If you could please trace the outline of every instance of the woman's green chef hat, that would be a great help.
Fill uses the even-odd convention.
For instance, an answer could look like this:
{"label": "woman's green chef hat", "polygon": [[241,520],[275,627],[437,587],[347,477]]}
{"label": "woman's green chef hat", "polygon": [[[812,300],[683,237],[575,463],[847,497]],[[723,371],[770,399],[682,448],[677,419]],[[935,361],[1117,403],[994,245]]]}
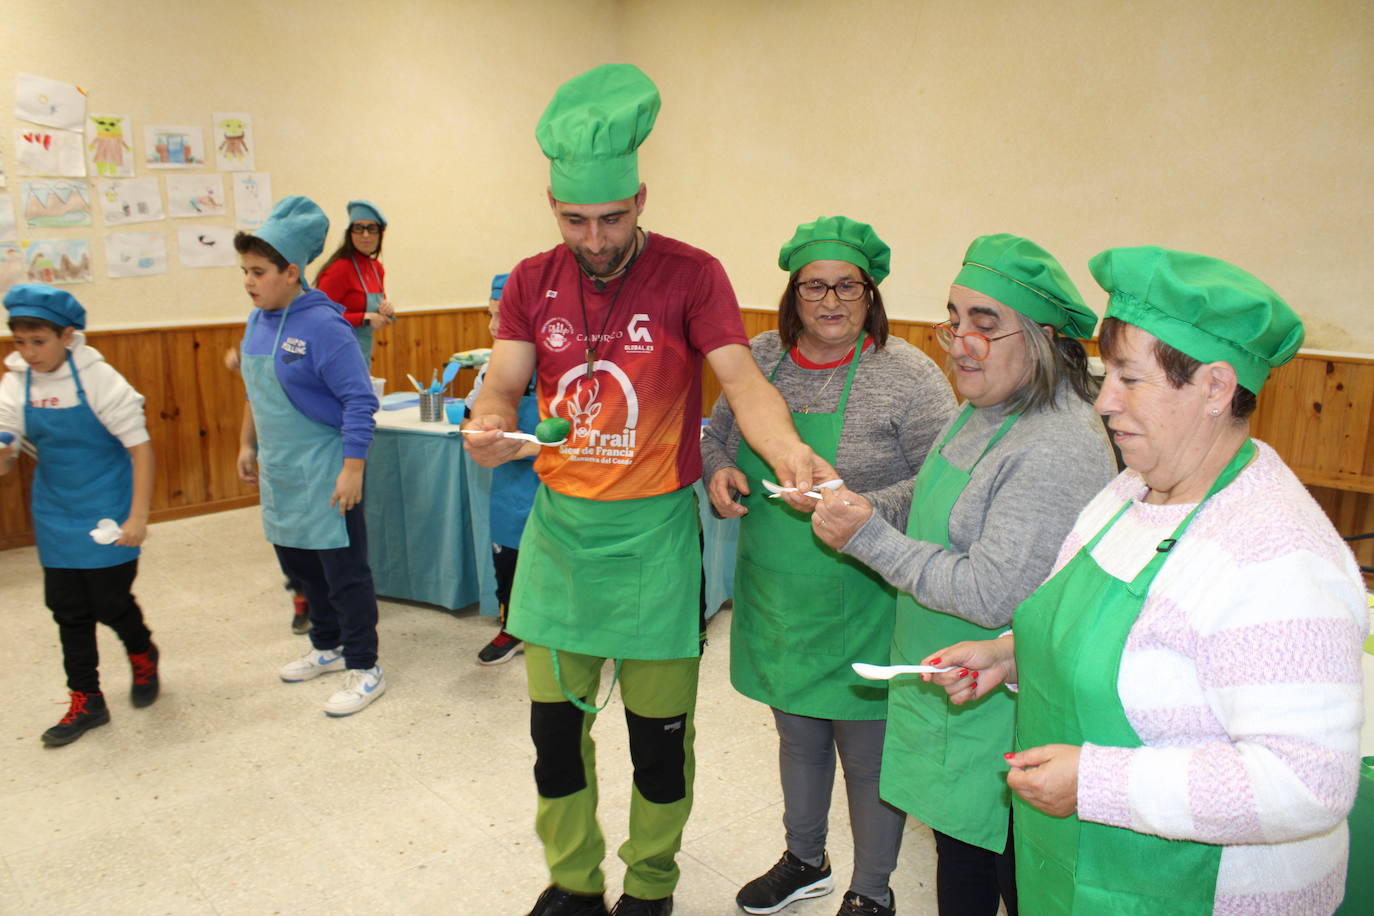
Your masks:
{"label": "woman's green chef hat", "polygon": [[575,204],[594,204],[621,200],[636,195],[640,184],[637,165],[637,150],[652,131],[660,106],[660,95],[654,83],[637,67],[627,64],[607,64],[579,75],[560,86],[536,126],[536,138],[551,163],[551,192],[555,200]]}
{"label": "woman's green chef hat", "polygon": [[778,264],[784,270],[792,274],[806,264],[818,260],[840,260],[861,267],[871,278],[876,286],[890,273],[890,248],[878,236],[870,225],[852,220],[844,216],[820,217],[815,221],[799,225],[792,239],[780,248]]}
{"label": "woman's green chef hat", "polygon": [[304,268],[322,252],[329,227],[329,219],[315,202],[303,196],[290,196],[277,201],[267,218],[252,234],[272,246],[287,261],[299,267],[301,288],[308,288]]}
{"label": "woman's green chef hat", "polygon": [[1246,271],[1219,259],[1152,246],[1107,249],[1093,257],[1088,265],[1095,279],[1110,295],[1106,315],[1137,326],[1201,363],[1224,361],[1235,368],[1240,386],[1258,394],[1271,369],[1290,361],[1305,340],[1301,318],[1271,288]]}
{"label": "woman's green chef hat", "polygon": [[387,220],[376,205],[367,200],[360,199],[350,201],[346,204],[350,224],[362,220],[372,220],[378,223],[381,229],[385,230],[387,226]]}
{"label": "woman's green chef hat", "polygon": [[953,283],[980,292],[1019,312],[1037,323],[1051,326],[1064,335],[1075,338],[1090,338],[1096,326],[1097,316],[1086,305],[1074,284],[1058,261],[1044,249],[1028,239],[1005,233],[977,237],[970,245],[964,257],[963,266]]}

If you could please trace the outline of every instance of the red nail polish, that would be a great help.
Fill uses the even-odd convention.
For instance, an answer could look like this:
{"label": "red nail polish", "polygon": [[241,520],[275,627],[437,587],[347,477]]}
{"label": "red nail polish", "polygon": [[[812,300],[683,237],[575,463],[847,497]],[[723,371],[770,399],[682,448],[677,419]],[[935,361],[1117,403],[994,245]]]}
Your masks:
{"label": "red nail polish", "polygon": [[958,673],[959,678],[966,677],[969,673],[967,669],[961,669]]}
{"label": "red nail polish", "polygon": [[1011,752],[1007,753],[1004,753],[1004,758],[1008,760],[1014,758],[1015,754]]}
{"label": "red nail polish", "polygon": [[937,657],[931,660],[930,664],[933,666],[937,666],[941,664],[941,659]]}

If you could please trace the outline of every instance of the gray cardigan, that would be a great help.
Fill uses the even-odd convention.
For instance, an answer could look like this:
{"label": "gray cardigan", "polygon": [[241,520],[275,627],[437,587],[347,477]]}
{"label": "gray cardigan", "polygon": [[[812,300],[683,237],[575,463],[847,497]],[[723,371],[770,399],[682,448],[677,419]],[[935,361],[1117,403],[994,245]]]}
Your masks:
{"label": "gray cardigan", "polygon": [[[869,348],[861,356],[852,387],[834,465],[848,487],[870,499],[884,515],[903,525],[910,502],[914,475],[936,439],[936,435],[957,409],[948,381],[930,358],[903,339],[890,337],[882,351]],[[779,367],[772,381],[794,412],[808,406],[815,412],[835,412],[843,390],[848,362],[835,369],[804,369],[788,358],[778,365],[783,352],[778,332],[770,329],[751,340],[751,352],[766,377]],[[740,435],[728,403],[723,396],[716,403],[700,443],[706,482],[719,470],[734,466]]]}
{"label": "gray cardigan", "polygon": [[[1065,383],[1059,391],[1058,408],[1025,413],[977,465],[951,513],[948,530],[951,549],[905,537],[905,512],[895,528],[888,513],[876,514],[841,548],[927,607],[951,613],[987,628],[1010,624],[1016,606],[1044,582],[1079,512],[1116,474],[1115,461],[1101,421],[1090,404],[1079,399]],[[1000,406],[978,409],[940,453],[959,469],[968,469],[1005,418]],[[936,444],[945,436],[953,420],[940,433]]]}

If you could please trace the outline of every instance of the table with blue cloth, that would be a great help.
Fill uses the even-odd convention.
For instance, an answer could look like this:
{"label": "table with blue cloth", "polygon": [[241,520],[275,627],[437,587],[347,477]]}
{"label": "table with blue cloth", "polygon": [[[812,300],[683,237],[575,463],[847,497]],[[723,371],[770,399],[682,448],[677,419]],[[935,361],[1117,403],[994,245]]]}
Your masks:
{"label": "table with blue cloth", "polygon": [[[490,470],[475,464],[463,449],[458,427],[445,422],[421,422],[418,406],[377,412],[377,430],[368,458],[365,479],[364,503],[368,534],[368,554],[378,597],[420,602],[456,611],[477,604],[482,614],[498,614],[489,530]],[[715,613],[732,593],[739,520],[714,518],[701,483],[696,484],[703,530],[708,616]]]}

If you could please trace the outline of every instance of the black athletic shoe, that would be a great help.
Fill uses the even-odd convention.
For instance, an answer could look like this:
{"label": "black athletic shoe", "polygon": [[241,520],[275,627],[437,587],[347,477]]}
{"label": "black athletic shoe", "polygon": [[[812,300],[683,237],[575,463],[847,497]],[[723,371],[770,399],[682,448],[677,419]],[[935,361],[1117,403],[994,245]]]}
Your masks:
{"label": "black athletic shoe", "polygon": [[837,916],[895,916],[895,894],[892,895],[892,905],[886,907],[867,897],[849,890],[844,896],[841,906],[837,912]]}
{"label": "black athletic shoe", "polygon": [[148,650],[139,654],[128,654],[133,676],[130,694],[131,703],[135,707],[145,707],[152,704],[157,698],[160,689],[158,670],[159,650],[155,644],[150,643]]}
{"label": "black athletic shoe", "polygon": [[61,746],[74,742],[90,729],[106,724],[111,720],[103,695],[98,692],[90,693],[71,691],[69,710],[59,723],[48,729],[42,734],[42,740],[45,745],[51,747]]}
{"label": "black athletic shoe", "polygon": [[478,663],[485,666],[497,665],[509,661],[520,650],[521,640],[513,637],[503,627],[498,633],[477,655]]}
{"label": "black athletic shoe", "polygon": [[555,886],[549,886],[537,900],[528,916],[609,916],[602,895],[582,895],[563,890]]}
{"label": "black athletic shoe", "polygon": [[827,895],[834,889],[828,855],[824,856],[820,868],[810,866],[785,850],[783,855],[768,872],[745,885],[737,894],[736,901],[740,908],[749,914],[769,914],[776,913],[795,901]]}
{"label": "black athletic shoe", "polygon": [[623,893],[611,911],[611,916],[670,916],[673,910],[673,899],[671,895],[665,898],[651,900],[640,898]]}

